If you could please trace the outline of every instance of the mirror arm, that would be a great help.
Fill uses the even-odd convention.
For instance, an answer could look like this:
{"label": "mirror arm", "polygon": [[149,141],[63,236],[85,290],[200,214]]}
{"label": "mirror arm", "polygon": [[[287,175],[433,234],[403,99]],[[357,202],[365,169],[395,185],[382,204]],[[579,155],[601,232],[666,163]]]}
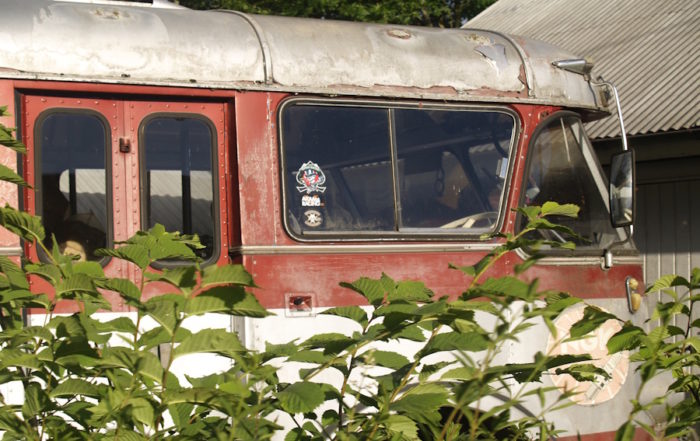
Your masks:
{"label": "mirror arm", "polygon": [[619,96],[616,86],[612,83],[608,81],[604,80],[602,76],[598,76],[598,81],[593,84],[600,84],[609,87],[612,91],[614,98],[621,132],[621,136],[623,151],[627,151],[628,147],[622,112]]}

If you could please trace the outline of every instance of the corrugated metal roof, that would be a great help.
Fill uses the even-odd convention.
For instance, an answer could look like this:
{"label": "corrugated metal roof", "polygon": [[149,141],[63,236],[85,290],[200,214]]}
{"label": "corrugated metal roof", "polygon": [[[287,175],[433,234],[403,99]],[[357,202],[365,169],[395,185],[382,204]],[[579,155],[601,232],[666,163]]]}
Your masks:
{"label": "corrugated metal roof", "polygon": [[[542,40],[562,47],[578,55],[591,58],[595,64],[593,75],[601,75],[616,84],[621,96],[621,103],[628,135],[637,135],[698,128],[700,117],[699,87],[700,83],[700,58],[697,53],[700,40],[700,2],[687,0],[500,0],[467,23],[465,27],[479,29],[490,29]],[[587,125],[592,138],[618,137],[620,132],[617,121],[613,116]]]}

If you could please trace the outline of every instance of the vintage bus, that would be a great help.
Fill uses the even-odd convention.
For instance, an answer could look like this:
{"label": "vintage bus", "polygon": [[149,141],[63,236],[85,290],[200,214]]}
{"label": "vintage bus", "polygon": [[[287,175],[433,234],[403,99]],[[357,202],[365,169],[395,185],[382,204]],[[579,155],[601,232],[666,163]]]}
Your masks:
{"label": "vintage bus", "polygon": [[[194,11],[162,1],[139,3],[108,1],[3,0],[0,39],[0,104],[7,105],[28,152],[25,156],[1,149],[0,160],[20,171],[33,190],[2,186],[2,199],[42,217],[46,231],[55,236],[62,251],[100,262],[109,276],[136,277],[133,266],[93,255],[96,248],[108,247],[158,223],[173,231],[198,234],[206,248],[199,252],[205,264],[242,263],[255,278],[257,299],[277,316],[207,324],[235,330],[250,348],[306,336],[335,325],[330,318],[315,316],[323,307],[358,304],[358,297],[338,283],[387,273],[396,279],[420,279],[439,294],[459,294],[465,285],[464,276],[447,265],[471,265],[503,241],[483,233],[516,233],[522,225],[514,207],[551,201],[580,205],[580,217],[562,221],[583,236],[574,252],[551,251],[526,274],[541,279],[542,286],[565,290],[640,324],[643,320],[628,307],[631,280],[642,281],[641,261],[630,238],[630,209],[622,211],[627,221],[611,221],[608,184],[582,123],[607,116],[616,103],[611,85],[591,81],[589,63],[545,43],[484,30],[427,28],[250,15],[232,11]],[[606,391],[555,416],[558,427],[588,439],[612,439],[639,381],[625,370]],[[4,231],[0,237],[0,254],[43,259],[36,249]],[[517,250],[498,263],[493,274],[504,274],[528,257],[528,250]],[[109,296],[115,315],[131,312],[117,295]],[[44,290],[39,280],[32,280],[33,290]],[[545,334],[530,344],[546,345]]]}

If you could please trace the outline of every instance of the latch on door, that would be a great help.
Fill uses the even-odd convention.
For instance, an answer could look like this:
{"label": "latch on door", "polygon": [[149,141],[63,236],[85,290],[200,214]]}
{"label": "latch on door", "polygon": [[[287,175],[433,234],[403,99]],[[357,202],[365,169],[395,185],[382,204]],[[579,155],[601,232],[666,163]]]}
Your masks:
{"label": "latch on door", "polygon": [[119,151],[122,153],[129,153],[131,150],[131,142],[129,138],[120,138],[119,141]]}

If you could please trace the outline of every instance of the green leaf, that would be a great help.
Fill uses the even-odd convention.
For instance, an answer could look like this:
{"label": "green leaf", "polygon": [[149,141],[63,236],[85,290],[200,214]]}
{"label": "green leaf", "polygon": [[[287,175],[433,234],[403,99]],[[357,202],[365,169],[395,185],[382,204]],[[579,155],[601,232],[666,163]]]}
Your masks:
{"label": "green leaf", "polygon": [[51,398],[62,397],[67,397],[84,396],[96,398],[100,396],[97,386],[89,382],[82,379],[73,378],[61,379],[60,384],[50,391],[49,395]]}
{"label": "green leaf", "polygon": [[419,385],[414,388],[410,389],[396,401],[390,404],[390,409],[397,412],[407,415],[415,419],[416,417],[425,416],[436,411],[447,403],[448,397],[448,393],[445,388],[436,384],[427,383]]}
{"label": "green leaf", "polygon": [[471,277],[475,276],[477,271],[476,270],[475,266],[458,266],[450,263],[449,266],[450,269],[455,269],[460,271],[466,275]]}
{"label": "green leaf", "polygon": [[0,256],[0,272],[6,276],[10,287],[17,289],[27,290],[30,288],[24,271],[7,256]]}
{"label": "green leaf", "polygon": [[179,403],[168,406],[168,410],[173,420],[173,422],[178,429],[182,431],[190,424],[190,417],[194,409],[194,405],[190,403]]}
{"label": "green leaf", "polygon": [[533,206],[518,207],[517,212],[523,215],[530,221],[534,220],[538,218],[542,210],[540,206],[533,205]]}
{"label": "green leaf", "polygon": [[302,346],[306,348],[313,349],[319,348],[322,349],[324,354],[337,354],[355,343],[355,340],[343,334],[337,333],[324,333],[322,334],[317,334],[311,337],[302,343]]}
{"label": "green leaf", "polygon": [[58,266],[51,264],[41,263],[36,264],[28,264],[24,266],[25,271],[29,274],[34,274],[39,276],[46,280],[55,285],[61,279],[62,275],[60,270]]}
{"label": "green leaf", "polygon": [[128,279],[114,278],[110,278],[105,281],[99,281],[98,286],[118,293],[122,299],[124,299],[129,305],[134,306],[140,305],[141,292],[135,284]]}
{"label": "green leaf", "polygon": [[219,286],[210,289],[188,300],[185,307],[185,312],[191,315],[198,315],[210,312],[216,312],[225,313],[236,316],[241,316],[261,318],[271,315],[258,301],[256,297],[249,293],[245,292],[244,288],[240,286]]}
{"label": "green leaf", "polygon": [[141,352],[138,360],[136,364],[136,368],[135,372],[157,382],[161,382],[163,378],[163,368],[160,360],[152,352]]}
{"label": "green leaf", "polygon": [[449,332],[439,334],[433,337],[419,353],[421,358],[433,353],[444,351],[451,351],[455,350],[459,351],[478,352],[487,349],[489,341],[481,334],[474,332],[469,333]]}
{"label": "green leaf", "polygon": [[395,352],[376,350],[371,350],[362,354],[362,357],[365,363],[372,366],[380,366],[396,370],[410,363],[408,359],[404,356]]}
{"label": "green leaf", "polygon": [[23,186],[31,188],[24,180],[22,177],[6,166],[0,163],[0,181],[4,181]]}
{"label": "green leaf", "polygon": [[152,404],[147,400],[143,398],[131,398],[128,403],[131,407],[132,416],[136,420],[147,426],[152,427],[154,426],[154,409]]}
{"label": "green leaf", "polygon": [[74,274],[65,279],[60,281],[56,286],[56,298],[64,298],[69,295],[79,292],[93,293],[98,294],[92,278],[88,275],[77,273],[79,274]]}
{"label": "green leaf", "polygon": [[150,281],[162,281],[167,283],[183,292],[189,293],[197,284],[195,266],[186,266],[184,267],[178,267],[169,269],[165,269],[160,273],[156,273],[146,272],[145,275]]}
{"label": "green leaf", "polygon": [[555,202],[545,202],[541,208],[541,216],[546,216],[557,215],[569,217],[574,218],[578,217],[580,209],[577,205],[573,204],[565,204],[561,205]]}
{"label": "green leaf", "polygon": [[73,263],[72,268],[74,274],[83,274],[90,277],[94,279],[104,279],[105,275],[101,265],[97,262],[86,261],[82,262],[77,262]]}
{"label": "green leaf", "polygon": [[434,293],[426,287],[424,283],[417,281],[408,281],[401,281],[396,284],[394,291],[389,293],[388,300],[390,301],[403,300],[413,302],[425,302],[430,300]]}
{"label": "green leaf", "polygon": [[128,317],[118,317],[118,318],[105,322],[96,322],[96,327],[99,332],[104,333],[108,333],[121,332],[130,334],[134,334],[137,330],[135,325],[133,321]]}
{"label": "green leaf", "polygon": [[245,351],[244,347],[236,335],[223,329],[204,329],[184,339],[172,352],[173,359],[184,355],[198,353],[215,353],[233,359],[236,355]]}
{"label": "green leaf", "polygon": [[40,218],[17,210],[9,206],[0,209],[0,225],[18,235],[25,240],[31,242],[37,241],[42,242],[45,238],[45,232]]}
{"label": "green leaf", "polygon": [[169,334],[173,334],[175,326],[180,319],[179,314],[180,305],[184,300],[182,297],[176,294],[166,294],[151,298],[144,303],[144,312],[158,322]]}
{"label": "green leaf", "polygon": [[386,428],[389,433],[400,434],[401,439],[412,440],[419,440],[418,433],[418,428],[415,422],[410,418],[403,415],[390,415],[386,418],[385,423]]}
{"label": "green leaf", "polygon": [[631,350],[637,348],[641,343],[641,337],[646,335],[642,329],[629,323],[625,323],[622,329],[612,336],[610,338],[607,343],[608,353],[613,354],[625,350]]}
{"label": "green leaf", "polygon": [[288,361],[300,362],[309,363],[322,364],[330,360],[333,356],[325,355],[322,351],[308,350],[300,350],[293,354],[288,357]]}
{"label": "green leaf", "polygon": [[379,280],[363,277],[351,283],[341,282],[340,286],[351,289],[360,294],[367,299],[368,302],[376,307],[383,302],[386,292],[381,281]]}
{"label": "green leaf", "polygon": [[501,296],[519,299],[522,300],[533,300],[537,295],[535,282],[528,283],[511,276],[505,276],[503,277],[496,277],[488,279],[477,288],[478,291],[484,291]]}
{"label": "green leaf", "polygon": [[35,382],[31,382],[25,387],[24,394],[24,403],[22,407],[22,413],[26,419],[34,418],[35,416],[51,409],[53,405],[47,394],[39,384]]}
{"label": "green leaf", "polygon": [[465,381],[472,381],[479,372],[477,368],[466,366],[455,368],[444,373],[441,378],[450,380],[451,379]]}
{"label": "green leaf", "polygon": [[570,334],[572,339],[582,338],[599,327],[608,320],[617,320],[617,317],[612,314],[606,312],[595,306],[586,306],[583,317],[577,322],[573,324],[570,330]]}
{"label": "green leaf", "polygon": [[606,379],[610,378],[610,374],[601,368],[599,368],[592,364],[577,364],[569,367],[556,369],[555,371],[557,375],[566,374],[571,375],[575,380],[583,382],[597,382],[601,377]]}
{"label": "green leaf", "polygon": [[682,286],[690,288],[690,283],[684,278],[680,276],[674,275],[665,275],[656,280],[654,284],[653,284],[645,290],[648,293],[665,289],[673,287]]}
{"label": "green leaf", "polygon": [[225,265],[223,266],[210,266],[204,269],[201,286],[205,287],[213,285],[230,284],[252,287],[256,287],[252,277],[242,265]]}
{"label": "green leaf", "polygon": [[333,315],[346,318],[354,321],[358,323],[363,327],[367,325],[368,319],[366,312],[358,306],[346,306],[342,307],[337,307],[326,310],[320,314]]}
{"label": "green leaf", "polygon": [[281,357],[286,357],[296,353],[299,349],[296,343],[272,344],[266,341],[266,345],[264,353],[262,354],[265,361],[276,358]]}
{"label": "green leaf", "polygon": [[312,412],[324,402],[325,396],[321,385],[314,383],[303,381],[291,384],[278,393],[277,396],[280,402],[282,409],[290,414]]}
{"label": "green leaf", "polygon": [[94,254],[98,256],[109,256],[128,261],[138,266],[141,270],[145,270],[151,262],[149,255],[148,248],[142,245],[128,244],[115,249],[97,249]]}

